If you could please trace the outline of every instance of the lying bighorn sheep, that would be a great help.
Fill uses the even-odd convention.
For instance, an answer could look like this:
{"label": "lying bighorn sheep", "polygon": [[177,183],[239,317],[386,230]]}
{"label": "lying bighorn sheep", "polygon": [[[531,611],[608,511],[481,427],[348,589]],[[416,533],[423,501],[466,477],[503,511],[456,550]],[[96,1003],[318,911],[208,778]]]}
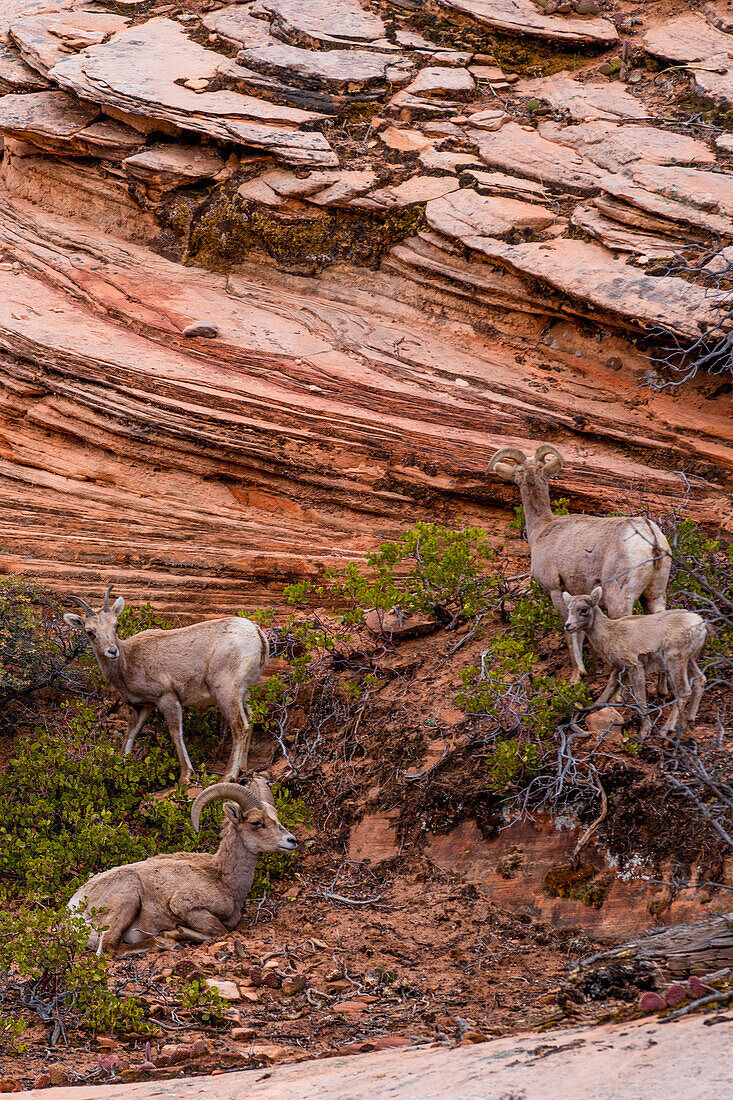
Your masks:
{"label": "lying bighorn sheep", "polygon": [[172,630],[148,629],[123,640],[117,634],[118,620],[124,606],[124,599],[119,596],[111,610],[109,604],[110,584],[105,593],[103,607],[98,612],[78,596],[69,597],[82,607],[83,615],[68,613],[64,616],[66,622],[85,631],[89,638],[102,675],[115,686],[129,707],[128,729],[124,741],[124,753],[129,753],[139,732],[156,707],[162,711],[176,750],[180,766],[180,783],[189,783],[192,766],[183,738],[183,706],[218,706],[231,730],[232,748],[224,779],[233,781],[246,769],[252,725],[246,701],[249,690],[265,669],[269,658],[269,644],[266,636],[255,623],[240,617],[219,618]]}
{"label": "lying bighorn sheep", "polygon": [[699,614],[681,610],[671,610],[648,615],[631,615],[613,620],[604,615],[599,606],[603,593],[599,585],[590,594],[571,596],[567,591],[562,594],[567,611],[565,629],[572,635],[581,632],[587,635],[593,648],[612,670],[607,685],[596,703],[605,704],[618,694],[622,672],[626,671],[634,699],[644,716],[640,733],[645,734],[651,729],[651,720],[647,712],[645,675],[648,671],[665,672],[671,681],[673,693],[673,704],[662,733],[696,718],[706,679],[697,662],[708,636],[708,626]]}
{"label": "lying bighorn sheep", "polygon": [[[527,534],[531,555],[531,575],[550,598],[557,613],[564,619],[563,589],[578,595],[602,584],[607,613],[614,619],[631,614],[636,599],[642,599],[647,613],[663,612],[671,564],[669,545],[658,526],[644,517],[601,517],[578,514],[555,516],[550,506],[549,479],[560,471],[566,461],[553,445],[541,444],[532,458],[527,457],[516,447],[503,447],[495,453],[488,466],[497,476],[518,486],[524,508]],[[566,633],[572,668],[571,682],[577,683],[585,673],[582,654],[583,632],[570,635]]]}
{"label": "lying bighorn sheep", "polygon": [[119,866],[97,874],[76,891],[68,906],[81,914],[92,930],[88,945],[99,952],[115,948],[121,944],[138,945],[159,934],[200,942],[233,930],[241,919],[242,909],[252,885],[257,859],[261,853],[278,851],[293,852],[297,846],[296,838],[280,824],[270,788],[265,780],[257,777],[245,787],[232,783],[217,783],[204,790],[195,800],[190,811],[194,828],[198,833],[201,809],[214,799],[232,799],[224,804],[221,843],[216,853],[179,853],[161,854],[136,863]]}

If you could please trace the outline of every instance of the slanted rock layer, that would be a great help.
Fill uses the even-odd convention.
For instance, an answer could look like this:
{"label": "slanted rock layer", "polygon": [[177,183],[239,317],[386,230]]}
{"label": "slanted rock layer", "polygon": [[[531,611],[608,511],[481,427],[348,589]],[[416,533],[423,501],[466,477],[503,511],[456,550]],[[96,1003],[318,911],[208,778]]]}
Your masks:
{"label": "slanted rock layer", "polygon": [[[688,344],[718,322],[729,292],[680,275],[678,258],[722,263],[733,240],[730,138],[719,123],[684,124],[684,94],[702,94],[710,112],[730,110],[733,28],[719,4],[671,17],[656,3],[620,14],[603,2],[562,12],[531,0],[443,0],[429,8],[370,0],[256,0],[252,3],[108,4],[83,0],[7,0],[0,15],[0,131],[4,148],[0,205],[0,348],[4,539],[0,567],[32,571],[63,584],[92,585],[109,576],[180,611],[237,607],[245,600],[277,601],[282,583],[328,562],[349,559],[418,518],[488,522],[509,498],[481,473],[494,446],[551,438],[570,455],[561,488],[584,508],[627,507],[629,486],[644,487],[644,502],[662,510],[679,499],[682,469],[697,474],[690,512],[730,526],[730,425],[726,387],[702,378],[680,390],[654,392],[663,382],[636,341],[660,330]],[[210,340],[183,336],[192,324],[218,333]],[[206,262],[215,274],[180,265]]]}

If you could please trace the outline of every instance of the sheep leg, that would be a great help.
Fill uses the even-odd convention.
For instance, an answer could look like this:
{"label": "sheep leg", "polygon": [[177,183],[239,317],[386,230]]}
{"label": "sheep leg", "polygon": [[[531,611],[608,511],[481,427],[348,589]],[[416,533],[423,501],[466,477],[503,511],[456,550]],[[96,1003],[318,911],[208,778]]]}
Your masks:
{"label": "sheep leg", "polygon": [[703,695],[706,682],[706,678],[699,666],[694,658],[690,658],[689,666],[689,670],[692,674],[691,691],[691,697],[686,710],[686,717],[688,722],[692,721],[696,718],[701,700]]}
{"label": "sheep leg", "polygon": [[[570,683],[575,684],[579,683],[586,672],[583,660],[583,642],[585,635],[581,633],[569,633],[563,629],[564,636],[569,652],[571,664],[571,670]],[[567,616],[567,609],[563,599],[561,590],[555,590],[550,593],[550,598],[556,613],[560,616],[561,622],[565,623]]]}
{"label": "sheep leg", "polygon": [[687,671],[687,657],[681,661],[668,664],[673,687],[673,700],[669,715],[661,731],[665,733],[680,726],[684,725],[685,702],[690,695],[690,684]]}
{"label": "sheep leg", "polygon": [[642,665],[634,665],[629,668],[628,672],[632,696],[636,705],[639,709],[642,715],[642,724],[640,728],[640,736],[644,736],[651,730],[652,722],[647,709],[647,700],[645,671]]}
{"label": "sheep leg", "polygon": [[132,750],[136,738],[155,708],[151,705],[145,704],[139,707],[129,704],[128,728],[123,743],[123,750],[125,755],[129,754]]}
{"label": "sheep leg", "polygon": [[123,889],[116,896],[112,892],[105,898],[107,913],[102,913],[101,918],[94,917],[95,925],[98,921],[97,927],[107,924],[106,930],[102,933],[101,940],[96,946],[99,954],[119,948],[132,928],[140,912],[141,900],[139,894],[128,895]]}
{"label": "sheep leg", "polygon": [[238,691],[234,697],[230,696],[225,699],[217,699],[231,732],[232,742],[231,752],[224,776],[224,781],[236,781],[239,776],[247,767],[248,755],[252,732],[251,713],[248,706],[244,702],[244,692]]}
{"label": "sheep leg", "polygon": [[[642,596],[645,612],[649,614],[659,613],[666,609],[666,586],[658,594],[651,584]],[[658,673],[657,682],[657,693],[660,699],[664,698],[670,693],[669,680],[666,668],[664,668]]]}
{"label": "sheep leg", "polygon": [[614,669],[611,673],[607,682],[606,686],[601,694],[596,700],[596,704],[605,705],[617,699],[620,689],[619,670]]}
{"label": "sheep leg", "polygon": [[198,942],[226,935],[229,930],[215,914],[205,908],[187,909],[191,901],[190,895],[182,893],[171,896],[168,904],[170,909],[181,921],[176,930],[184,934]]}
{"label": "sheep leg", "polygon": [[158,705],[164,716],[178,757],[180,768],[179,785],[185,785],[189,783],[192,775],[192,765],[183,738],[182,719],[183,713],[180,701],[174,694],[170,693],[160,698]]}

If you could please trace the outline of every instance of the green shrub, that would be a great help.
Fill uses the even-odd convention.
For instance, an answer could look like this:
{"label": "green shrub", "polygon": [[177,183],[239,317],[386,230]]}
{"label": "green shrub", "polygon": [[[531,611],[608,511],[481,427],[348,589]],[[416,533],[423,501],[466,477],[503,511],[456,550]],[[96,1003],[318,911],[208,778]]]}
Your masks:
{"label": "green shrub", "polygon": [[[151,797],[151,792],[174,784],[179,768],[167,739],[152,743],[143,757],[123,756],[118,745],[110,741],[100,707],[76,702],[64,704],[52,732],[40,728],[19,744],[15,755],[0,778],[0,880],[8,897],[46,901],[70,893],[95,872],[165,851],[213,850],[219,841],[212,811],[199,837],[194,832],[189,818],[189,802],[184,792],[176,791],[162,798]],[[277,857],[263,858],[255,881],[259,887],[284,873],[291,864]],[[278,791],[278,802],[285,825],[303,819],[304,807],[285,791]],[[204,773],[200,779],[205,786],[215,778]]]}
{"label": "green shrub", "polygon": [[544,758],[553,751],[553,738],[559,722],[592,701],[587,687],[534,672],[538,662],[537,642],[560,625],[550,601],[533,581],[516,601],[506,629],[492,636],[486,650],[481,654],[481,666],[471,665],[460,672],[461,687],[456,697],[457,704],[467,713],[492,718],[497,739],[493,752],[488,761],[490,789],[503,794],[511,786],[537,774]]}
{"label": "green shrub", "polygon": [[489,775],[487,786],[497,793],[503,793],[520,778],[531,777],[539,772],[539,753],[536,745],[522,742],[517,738],[511,738],[496,744],[494,752],[488,761]]}
{"label": "green shrub", "polygon": [[495,560],[494,551],[489,547],[485,532],[477,526],[457,531],[439,525],[420,523],[395,541],[383,543],[378,550],[368,553],[363,566],[352,563],[343,568],[327,570],[321,585],[304,584],[290,586],[284,591],[292,603],[299,603],[314,595],[323,598],[338,609],[338,614],[347,624],[362,624],[366,608],[388,611],[395,607],[407,612],[436,614],[453,622],[482,613],[497,588],[496,578],[486,575],[486,564]]}
{"label": "green shrub", "polygon": [[190,1011],[198,1019],[202,1022],[210,1025],[225,1022],[224,1011],[226,1004],[217,989],[207,987],[203,979],[195,978],[191,980],[185,979],[174,980],[173,984],[177,989],[177,994],[182,1009]]}
{"label": "green shrub", "polygon": [[22,1036],[26,1029],[25,1021],[21,1017],[4,1014],[0,1014],[0,1052],[12,1055],[22,1054],[27,1048],[27,1044],[22,1042]]}
{"label": "green shrub", "polygon": [[14,982],[19,978],[37,985],[36,996],[46,1000],[56,1009],[55,1016],[69,1016],[75,1024],[91,1031],[115,1032],[122,1035],[143,1035],[155,1033],[155,1028],[145,1021],[145,1006],[138,997],[120,997],[109,985],[108,960],[89,951],[87,945],[89,930],[84,921],[64,910],[22,908],[17,912],[0,912],[0,972],[7,974],[12,971]]}
{"label": "green shrub", "polygon": [[0,706],[5,706],[10,701],[61,682],[70,683],[70,666],[86,642],[77,636],[72,642],[68,629],[61,626],[61,608],[53,593],[32,581],[20,577],[2,576],[0,580]]}

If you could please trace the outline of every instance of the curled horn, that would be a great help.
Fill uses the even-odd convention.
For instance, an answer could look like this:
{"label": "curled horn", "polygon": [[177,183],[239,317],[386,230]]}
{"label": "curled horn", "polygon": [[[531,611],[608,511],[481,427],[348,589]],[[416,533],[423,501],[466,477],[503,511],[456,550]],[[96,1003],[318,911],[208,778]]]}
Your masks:
{"label": "curled horn", "polygon": [[78,605],[89,614],[92,615],[94,614],[94,609],[84,600],[82,598],[75,595],[68,595],[67,598]]}
{"label": "curled horn", "polygon": [[261,803],[270,805],[275,808],[277,807],[268,782],[264,777],[255,777],[249,785],[250,789],[259,797]]}
{"label": "curled horn", "polygon": [[511,459],[518,463],[522,463],[526,461],[526,457],[520,449],[512,446],[508,446],[497,450],[491,459],[488,466],[488,470],[492,469],[496,462]]}
{"label": "curled horn", "polygon": [[244,787],[236,783],[228,782],[220,782],[208,787],[198,795],[191,807],[191,818],[194,829],[198,834],[200,823],[201,810],[212,801],[220,799],[229,799],[235,802],[245,811],[253,809],[260,809],[262,804],[258,792],[252,789],[252,785]]}
{"label": "curled horn", "polygon": [[549,474],[556,474],[565,464],[565,460],[559,451],[552,444],[541,444],[537,449],[535,453],[535,461],[539,463],[543,461],[549,455],[553,461],[545,463]]}
{"label": "curled horn", "polygon": [[[487,468],[487,472],[493,471],[497,476],[506,481],[513,480],[513,474],[515,468],[523,465],[528,459],[521,450],[515,447],[508,446],[498,449],[491,459]],[[506,460],[516,464],[516,467],[509,464]]]}
{"label": "curled horn", "polygon": [[110,584],[107,588],[104,595],[103,608],[104,611],[109,611],[109,597],[111,592],[114,585]]}

